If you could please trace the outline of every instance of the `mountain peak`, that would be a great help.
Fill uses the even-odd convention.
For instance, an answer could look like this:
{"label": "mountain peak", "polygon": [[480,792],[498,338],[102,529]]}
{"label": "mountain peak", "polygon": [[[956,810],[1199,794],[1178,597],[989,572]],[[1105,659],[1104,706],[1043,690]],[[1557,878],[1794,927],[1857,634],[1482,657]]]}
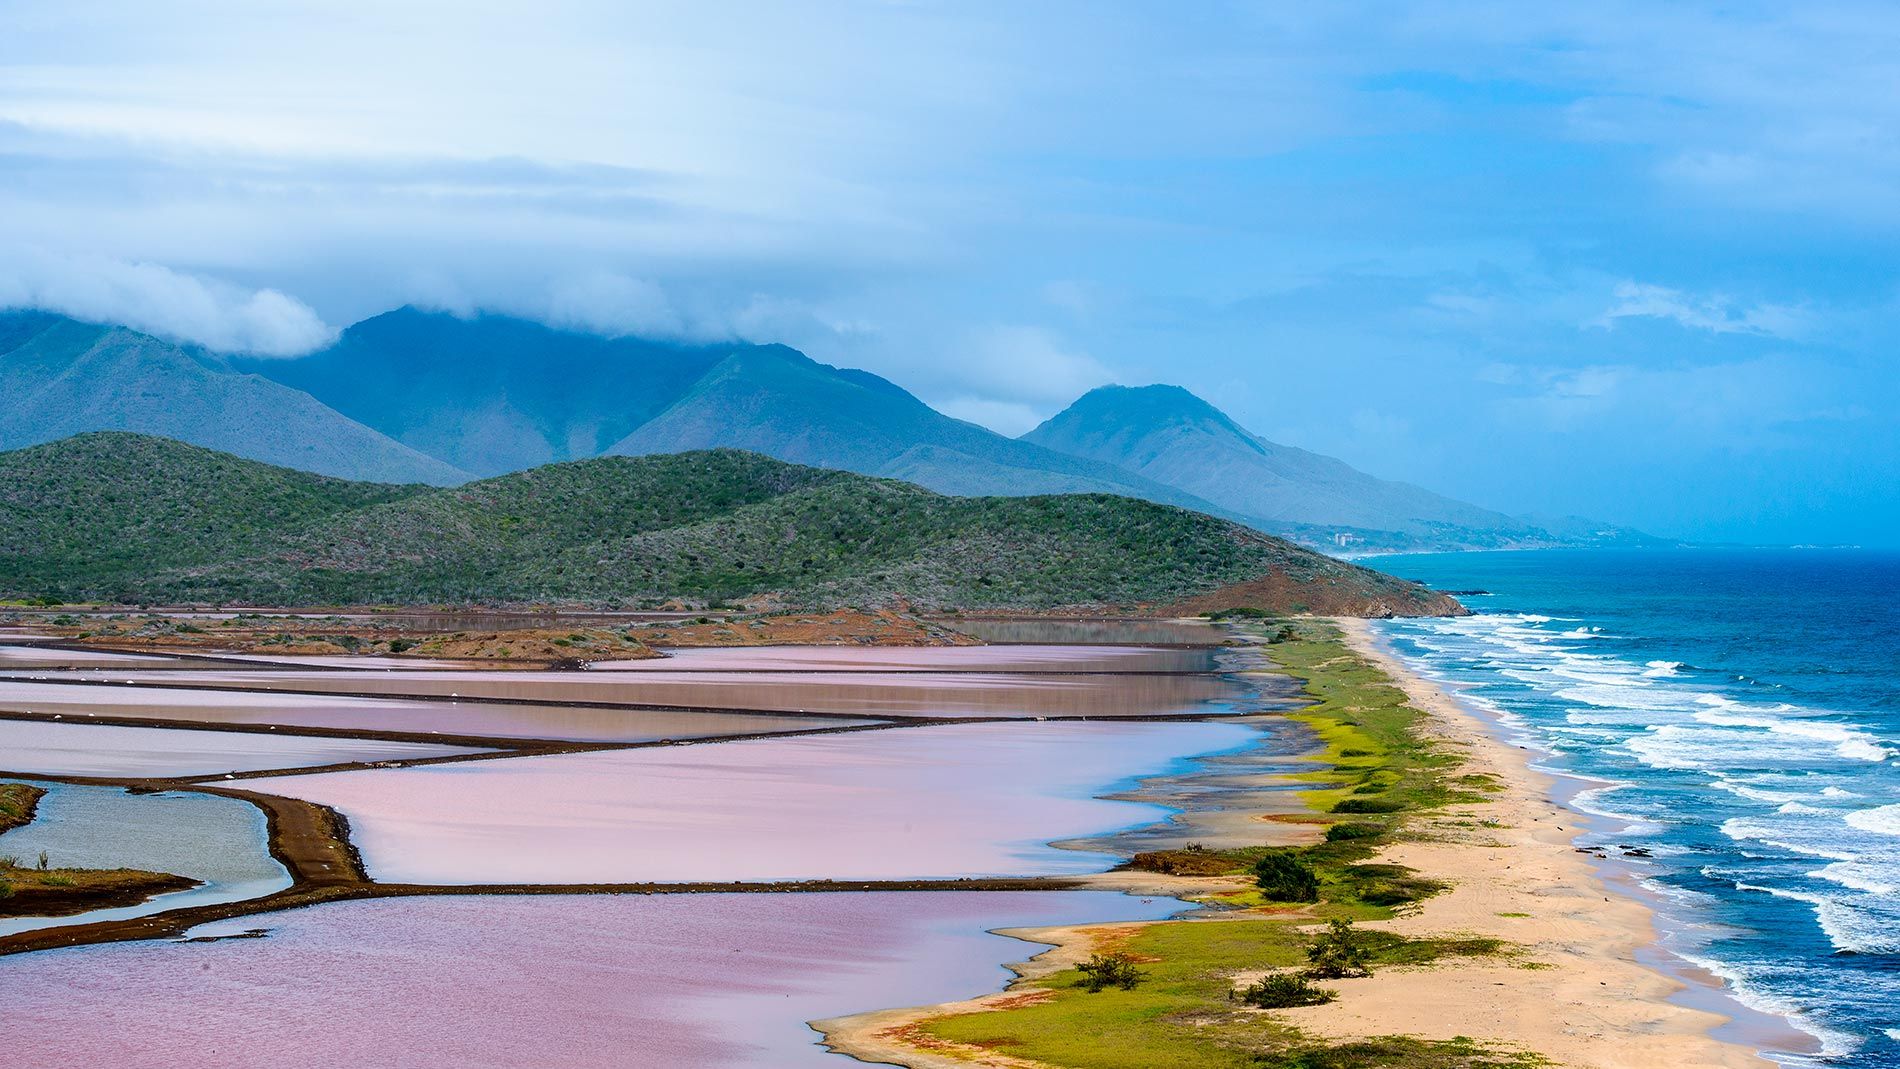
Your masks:
{"label": "mountain peak", "polygon": [[1492,546],[1548,535],[1521,521],[1405,484],[1378,479],[1335,459],[1262,439],[1204,400],[1178,385],[1114,386],[1095,389],[1024,437],[1028,441],[1070,454],[1109,463],[1207,499],[1261,527],[1313,540],[1390,548],[1417,543]]}
{"label": "mountain peak", "polygon": [[1152,429],[1186,423],[1205,424],[1252,443],[1255,437],[1217,408],[1184,387],[1170,384],[1152,384],[1143,386],[1107,385],[1090,390],[1065,410],[1023,437],[1038,441],[1036,436],[1055,437],[1062,435],[1064,424],[1088,424],[1099,428]]}

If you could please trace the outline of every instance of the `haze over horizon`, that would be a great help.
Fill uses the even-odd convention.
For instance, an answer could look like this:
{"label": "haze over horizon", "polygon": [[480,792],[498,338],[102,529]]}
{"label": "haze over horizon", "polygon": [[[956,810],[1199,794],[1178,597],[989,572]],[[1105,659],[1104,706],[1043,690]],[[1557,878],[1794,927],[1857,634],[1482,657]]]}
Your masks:
{"label": "haze over horizon", "polygon": [[483,308],[597,333],[789,343],[826,362],[877,371],[948,413],[1018,435],[1101,383],[1180,383],[1259,434],[1509,513],[1582,514],[1691,540],[1896,544],[1900,377],[1892,369],[1900,286],[1896,63],[1900,21],[1878,4],[1638,6],[1542,12],[1518,5],[1334,6],[1317,13],[1235,3],[1173,12],[1133,5],[646,5],[549,3],[529,17],[446,4],[165,5],[25,0],[0,13],[0,307],[42,307],[238,352],[290,357],[321,347],[349,323],[406,303],[464,313]]}

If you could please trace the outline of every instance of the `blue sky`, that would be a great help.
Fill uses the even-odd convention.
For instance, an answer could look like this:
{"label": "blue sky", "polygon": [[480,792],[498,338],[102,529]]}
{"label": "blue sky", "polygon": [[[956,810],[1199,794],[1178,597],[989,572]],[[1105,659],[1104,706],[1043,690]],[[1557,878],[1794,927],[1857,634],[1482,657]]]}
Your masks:
{"label": "blue sky", "polygon": [[1100,382],[1180,382],[1262,434],[1509,512],[1579,513],[1689,538],[1776,542],[1900,543],[1900,369],[1900,16],[1885,4],[824,4],[417,3],[225,4],[12,0],[0,15],[0,303],[50,306],[229,348],[295,357],[357,318],[403,303],[502,310],[604,332],[788,341],[825,360],[875,369],[948,411],[1017,434]]}

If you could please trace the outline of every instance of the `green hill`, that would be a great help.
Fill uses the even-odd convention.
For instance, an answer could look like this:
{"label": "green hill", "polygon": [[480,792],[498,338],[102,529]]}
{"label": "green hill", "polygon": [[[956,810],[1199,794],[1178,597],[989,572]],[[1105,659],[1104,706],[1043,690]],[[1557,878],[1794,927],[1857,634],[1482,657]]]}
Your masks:
{"label": "green hill", "polygon": [[945,496],[905,483],[795,465],[734,450],[563,463],[447,489],[347,483],[249,462],[158,438],[89,435],[0,456],[0,595],[124,601],[242,602],[277,605],[470,602],[635,605],[675,598],[712,602],[769,596],[798,607],[906,602],[929,608],[1036,608],[1162,604],[1219,597],[1232,584],[1271,587],[1292,608],[1372,614],[1454,611],[1455,605],[1413,584],[1317,554],[1233,523],[1186,510],[1103,494],[978,498]]}

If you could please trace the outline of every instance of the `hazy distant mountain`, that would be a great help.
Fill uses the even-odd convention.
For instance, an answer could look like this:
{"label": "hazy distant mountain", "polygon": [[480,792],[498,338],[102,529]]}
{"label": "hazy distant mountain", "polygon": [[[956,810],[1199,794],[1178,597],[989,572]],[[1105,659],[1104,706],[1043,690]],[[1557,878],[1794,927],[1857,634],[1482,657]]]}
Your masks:
{"label": "hazy distant mountain", "polygon": [[1458,612],[1455,601],[1407,581],[1342,562],[1210,516],[1111,495],[992,498],[951,497],[900,482],[801,466],[730,450],[641,458],[610,457],[552,465],[443,490],[338,482],[150,437],[94,434],[0,456],[0,595],[289,605],[460,601],[613,604],[764,598],[805,607],[907,603],[929,608],[987,608],[1176,603],[1374,615]]}
{"label": "hazy distant mountain", "polygon": [[1051,451],[941,414],[897,386],[871,373],[821,364],[792,349],[775,345],[743,348],[726,357],[675,402],[608,450],[612,455],[644,455],[712,448],[740,448],[794,462],[902,479],[945,493],[975,495],[1110,492],[1216,513],[1220,509],[1188,493],[1160,485],[1112,465]]}
{"label": "hazy distant mountain", "polygon": [[294,360],[228,357],[165,342],[125,328],[90,325],[45,312],[0,313],[0,449],[91,431],[124,430],[158,434],[304,470],[362,480],[447,484],[599,455],[645,455],[734,447],[797,463],[906,480],[943,493],[974,496],[1106,492],[1207,512],[1334,551],[1655,544],[1648,535],[1572,517],[1545,523],[1494,512],[1407,484],[1375,478],[1332,458],[1264,440],[1186,390],[1170,386],[1099,388],[1019,440],[941,414],[895,384],[868,372],[824,365],[781,345],[691,344],[588,335],[496,314],[463,318],[405,307],[352,325],[331,348]]}
{"label": "hazy distant mountain", "polygon": [[731,348],[609,338],[558,329],[498,314],[464,318],[406,307],[365,320],[347,329],[333,347],[298,359],[242,361],[245,367],[306,391],[344,414],[399,441],[477,475],[494,475],[547,463],[598,455],[674,400]]}
{"label": "hazy distant mountain", "polygon": [[188,349],[126,328],[83,323],[51,312],[0,312],[0,448],[13,449],[91,431],[122,430],[164,436],[302,470],[355,479],[446,484],[464,481],[468,474],[361,425],[301,391],[239,370],[221,357]]}
{"label": "hazy distant mountain", "polygon": [[1547,544],[1576,539],[1574,535],[1553,536],[1533,523],[1439,495],[1410,484],[1376,478],[1331,457],[1270,442],[1242,428],[1223,412],[1179,386],[1156,385],[1144,387],[1109,386],[1095,389],[1025,436],[1025,440],[1059,451],[1112,464],[1202,497],[1265,528],[1296,535],[1306,542],[1344,544],[1349,548],[1474,547]]}

